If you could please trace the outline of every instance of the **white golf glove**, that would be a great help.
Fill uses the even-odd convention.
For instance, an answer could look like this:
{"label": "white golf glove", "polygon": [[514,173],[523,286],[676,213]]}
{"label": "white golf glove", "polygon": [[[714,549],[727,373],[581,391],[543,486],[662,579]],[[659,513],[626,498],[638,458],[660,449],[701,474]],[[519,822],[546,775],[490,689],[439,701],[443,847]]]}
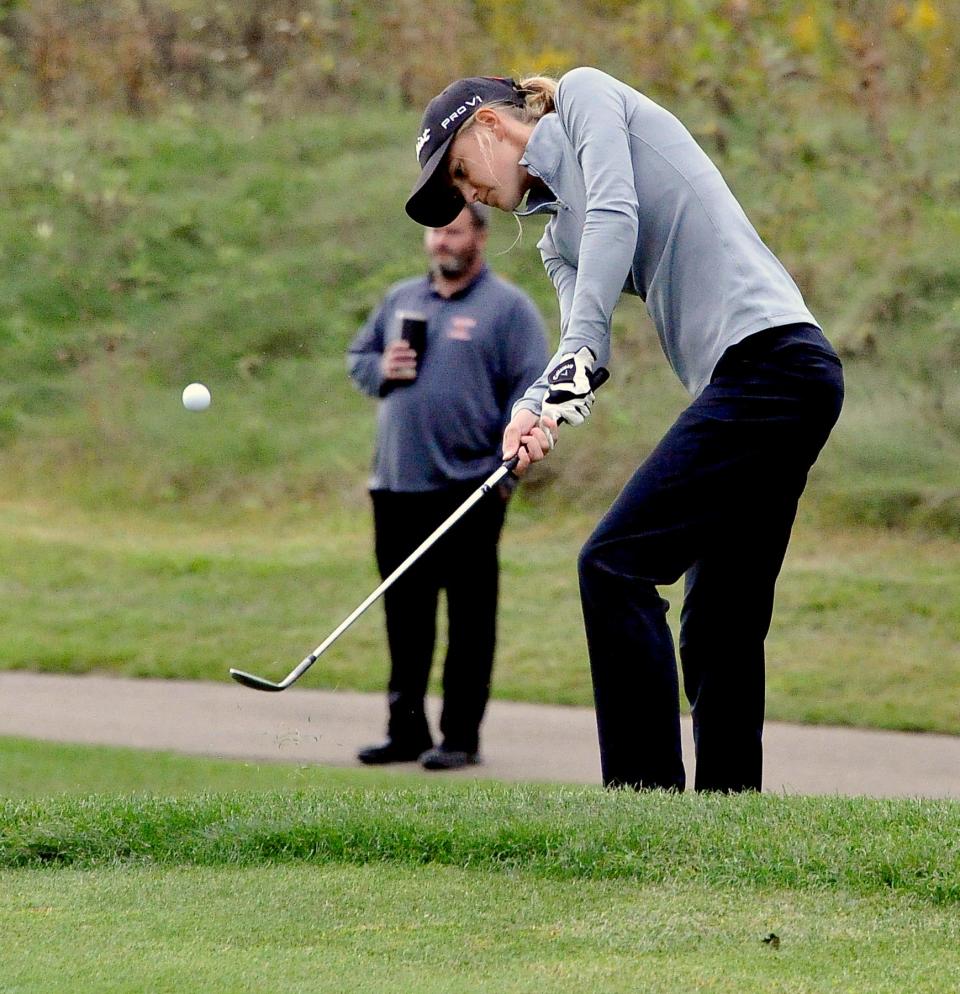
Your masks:
{"label": "white golf glove", "polygon": [[549,389],[544,399],[541,410],[541,418],[552,418],[558,425],[562,422],[575,426],[582,424],[590,414],[595,397],[594,389],[607,379],[607,371],[603,369],[594,370],[595,355],[584,345],[575,353],[564,353],[557,365],[546,375]]}

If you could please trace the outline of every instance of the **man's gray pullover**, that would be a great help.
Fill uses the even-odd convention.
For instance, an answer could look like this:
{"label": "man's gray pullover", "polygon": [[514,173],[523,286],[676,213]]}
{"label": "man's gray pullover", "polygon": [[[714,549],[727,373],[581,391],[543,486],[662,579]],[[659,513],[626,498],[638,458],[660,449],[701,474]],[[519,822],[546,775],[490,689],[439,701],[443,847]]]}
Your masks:
{"label": "man's gray pullover", "polygon": [[[370,396],[379,397],[377,443],[369,489],[408,492],[438,490],[455,483],[488,476],[500,465],[501,437],[515,402],[542,370],[548,353],[544,323],[528,295],[485,268],[470,285],[447,299],[434,292],[430,278],[409,279],[393,286],[357,335],[348,352],[348,369],[356,385]],[[399,311],[421,312],[427,319],[427,343],[416,379],[409,383],[384,381],[380,364],[385,345],[400,334]]]}

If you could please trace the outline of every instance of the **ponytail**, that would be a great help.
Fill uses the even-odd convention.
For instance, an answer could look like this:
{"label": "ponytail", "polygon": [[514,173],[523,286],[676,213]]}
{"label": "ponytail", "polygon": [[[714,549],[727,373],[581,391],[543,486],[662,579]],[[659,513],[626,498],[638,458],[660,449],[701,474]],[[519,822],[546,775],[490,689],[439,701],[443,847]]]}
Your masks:
{"label": "ponytail", "polygon": [[558,83],[554,78],[545,76],[532,76],[519,81],[518,88],[525,98],[527,112],[533,120],[538,120],[546,114],[555,110],[555,95]]}

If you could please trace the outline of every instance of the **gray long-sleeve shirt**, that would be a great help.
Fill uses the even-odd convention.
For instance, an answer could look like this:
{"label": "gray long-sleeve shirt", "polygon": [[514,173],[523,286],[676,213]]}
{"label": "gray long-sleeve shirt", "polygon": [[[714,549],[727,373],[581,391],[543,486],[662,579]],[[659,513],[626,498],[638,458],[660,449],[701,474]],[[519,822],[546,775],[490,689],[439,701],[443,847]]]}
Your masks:
{"label": "gray long-sleeve shirt", "polygon": [[[611,315],[622,291],[641,296],[645,301],[670,365],[694,397],[704,389],[721,354],[730,346],[765,328],[799,322],[816,323],[793,280],[756,232],[715,166],[676,117],[626,84],[598,70],[582,66],[562,76],[555,98],[556,111],[541,118],[530,136],[521,164],[549,188],[544,192],[531,191],[523,214],[551,214],[539,246],[545,267],[558,292],[561,315],[561,344],[548,369],[564,354],[588,346],[603,365],[609,364]],[[527,391],[517,406],[538,412],[547,387],[543,375]]]}
{"label": "gray long-sleeve shirt", "polygon": [[[543,368],[548,354],[543,318],[527,295],[485,267],[468,287],[446,299],[435,292],[429,278],[410,279],[394,285],[357,335],[348,352],[348,369],[355,384],[365,393],[379,399],[377,443],[369,486],[373,490],[416,492],[441,489],[453,482],[488,477],[500,464],[502,435],[514,404]],[[400,312],[419,312],[427,318],[427,341],[416,379],[410,383],[384,381],[380,361],[386,345],[400,334]]]}

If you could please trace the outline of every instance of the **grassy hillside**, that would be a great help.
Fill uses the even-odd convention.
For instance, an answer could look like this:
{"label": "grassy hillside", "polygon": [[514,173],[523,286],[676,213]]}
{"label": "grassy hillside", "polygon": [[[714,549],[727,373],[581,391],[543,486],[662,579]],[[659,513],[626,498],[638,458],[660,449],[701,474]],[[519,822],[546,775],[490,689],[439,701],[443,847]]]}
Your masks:
{"label": "grassy hillside", "polygon": [[[27,114],[0,121],[0,259],[0,565],[0,665],[220,678],[231,663],[282,674],[345,616],[374,585],[364,484],[372,444],[373,406],[344,377],[343,352],[356,327],[392,280],[421,271],[420,231],[400,211],[415,168],[409,145],[418,115],[388,103],[353,112],[316,111],[278,119],[250,103],[182,104],[142,119],[95,112],[61,119]],[[919,114],[911,103],[889,108],[883,148],[869,119],[849,105],[831,107],[801,79],[776,95],[782,114],[733,115],[719,140],[703,99],[686,95],[673,105],[707,145],[760,230],[796,276],[846,360],[848,400],[842,422],[815,472],[780,591],[781,610],[771,637],[771,716],[960,731],[957,715],[960,539],[960,283],[957,279],[960,183],[951,94]],[[685,401],[638,301],[625,299],[616,317],[613,377],[589,426],[565,436],[561,452],[521,493],[505,544],[505,599],[497,694],[587,704],[590,694],[580,635],[530,627],[529,590],[535,588],[556,617],[577,618],[574,554],[594,519]],[[377,620],[360,624],[310,678],[329,686],[381,687],[384,648]],[[555,303],[534,249],[538,231],[498,218],[490,249],[495,267],[529,290],[555,325]],[[179,390],[195,378],[211,386],[214,406],[203,416],[182,410]],[[558,547],[568,570],[554,568]]]}
{"label": "grassy hillside", "polygon": [[[145,510],[262,507],[296,500],[353,499],[361,489],[371,441],[371,405],[345,381],[342,352],[354,331],[389,281],[421,271],[420,232],[399,210],[414,170],[408,146],[416,117],[395,110],[371,109],[358,129],[353,114],[323,114],[274,122],[233,107],[175,113],[150,121],[94,116],[54,129],[41,117],[8,122],[0,131],[0,195],[7,222],[0,235],[5,280],[0,285],[0,461],[3,495],[57,496],[92,507],[112,502]],[[890,173],[861,120],[841,112],[824,121],[813,103],[777,134],[761,132],[762,120],[745,123],[720,165],[758,227],[796,275],[816,312],[847,357],[849,399],[841,427],[815,477],[814,500],[846,522],[922,525],[939,534],[960,535],[956,472],[960,459],[960,281],[956,274],[960,195],[955,129],[943,129],[940,110],[920,119],[905,111],[895,130],[908,172]],[[587,500],[607,498],[684,401],[637,300],[626,300],[618,313],[612,381],[590,433],[573,433],[559,472],[589,481]],[[534,248],[539,226],[530,223],[515,248],[516,224],[500,217],[491,248],[496,267],[532,292],[553,324],[555,305]],[[179,390],[192,378],[209,382],[215,398],[210,416],[192,417],[178,408]]]}

